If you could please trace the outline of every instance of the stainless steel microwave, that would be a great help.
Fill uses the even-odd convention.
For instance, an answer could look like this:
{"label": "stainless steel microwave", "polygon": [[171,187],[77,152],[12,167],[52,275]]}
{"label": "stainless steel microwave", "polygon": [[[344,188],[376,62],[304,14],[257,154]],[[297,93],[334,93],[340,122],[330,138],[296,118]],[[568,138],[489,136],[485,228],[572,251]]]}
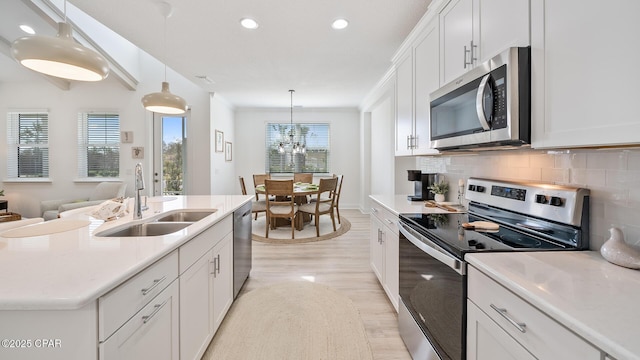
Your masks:
{"label": "stainless steel microwave", "polygon": [[531,82],[530,47],[512,47],[430,94],[430,111],[431,147],[441,150],[470,149],[478,150],[508,146],[520,146],[530,144],[530,112]]}

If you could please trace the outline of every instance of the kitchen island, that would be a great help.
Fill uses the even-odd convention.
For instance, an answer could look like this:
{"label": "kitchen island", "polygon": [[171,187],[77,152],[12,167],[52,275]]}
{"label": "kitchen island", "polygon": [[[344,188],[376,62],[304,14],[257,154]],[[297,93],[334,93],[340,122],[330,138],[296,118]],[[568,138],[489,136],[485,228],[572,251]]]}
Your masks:
{"label": "kitchen island", "polygon": [[[82,222],[87,225],[74,229],[36,236],[18,237],[3,237],[11,231],[0,233],[0,358],[23,359],[45,358],[50,359],[99,359],[122,358],[128,349],[128,354],[145,354],[138,358],[189,358],[179,356],[178,334],[187,330],[180,327],[179,306],[183,299],[182,289],[189,289],[189,280],[205,273],[204,282],[213,282],[209,277],[220,277],[221,257],[228,261],[222,268],[229,267],[232,260],[232,226],[233,212],[250,201],[252,196],[184,196],[149,198],[142,219],[134,220],[131,212],[120,219],[106,222],[90,216],[91,209],[76,212],[52,222],[30,225],[34,227],[68,221]],[[131,223],[149,222],[163,215],[183,210],[213,211],[210,215],[174,233],[158,236],[101,237],[95,235]],[[132,340],[138,341],[136,330],[153,322],[169,324],[170,330],[157,346],[145,349],[147,353],[138,353],[132,347]],[[206,337],[210,340],[215,330],[215,322],[219,322],[233,300],[232,296],[222,304],[222,309],[216,309],[218,318],[212,320]],[[232,286],[233,272],[231,268],[229,284],[222,285],[225,292]],[[214,253],[219,245],[226,245],[222,251]],[[113,348],[108,342],[120,344]],[[138,317],[139,323],[129,324]],[[162,302],[155,303],[163,295]],[[160,357],[154,354],[166,353]]]}

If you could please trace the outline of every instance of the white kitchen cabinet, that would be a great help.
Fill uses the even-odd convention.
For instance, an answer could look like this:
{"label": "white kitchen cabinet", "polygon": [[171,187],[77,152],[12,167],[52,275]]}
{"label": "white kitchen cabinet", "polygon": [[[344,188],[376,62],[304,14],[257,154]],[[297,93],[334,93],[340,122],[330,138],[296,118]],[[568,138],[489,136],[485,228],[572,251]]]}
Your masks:
{"label": "white kitchen cabinet", "polygon": [[415,140],[413,114],[413,73],[412,50],[408,49],[396,65],[396,147],[395,152],[396,156],[405,155],[411,155]]}
{"label": "white kitchen cabinet", "polygon": [[399,253],[397,221],[398,217],[386,209],[376,202],[373,202],[371,218],[370,243],[370,257],[372,269],[378,278],[384,290],[396,311],[398,310],[399,278]]}
{"label": "white kitchen cabinet", "polygon": [[438,33],[437,18],[433,18],[423,27],[413,43],[396,59],[396,147],[395,156],[437,154],[438,151],[430,148],[430,117],[429,94],[440,86],[439,78]]}
{"label": "white kitchen cabinet", "polygon": [[470,360],[535,360],[535,358],[521,345],[516,341],[504,330],[499,326],[472,302],[467,300],[467,358]]}
{"label": "white kitchen cabinet", "polygon": [[635,144],[640,143],[640,119],[636,105],[640,95],[640,89],[635,80],[640,78],[640,68],[636,63],[640,55],[640,48],[628,42],[628,34],[640,34],[640,23],[637,19],[640,9],[640,1],[613,1],[604,6],[598,3],[575,0],[557,1],[531,0],[532,50],[532,148],[543,148],[599,146]]}
{"label": "white kitchen cabinet", "polygon": [[529,46],[531,42],[529,15],[530,11],[529,0],[453,0],[439,13],[440,27],[440,67],[442,84],[448,83],[464,73],[510,47],[519,46]]}
{"label": "white kitchen cabinet", "polygon": [[233,238],[231,216],[201,233],[180,249],[181,267],[183,271],[180,276],[180,360],[200,359],[233,301],[233,270],[232,266],[233,258],[232,250]]}
{"label": "white kitchen cabinet", "polygon": [[99,345],[100,360],[138,360],[143,359],[166,360],[179,360],[179,328],[178,324],[179,314],[179,286],[177,280],[173,282],[128,321],[109,338]]}
{"label": "white kitchen cabinet", "polygon": [[214,268],[213,275],[213,309],[212,313],[213,317],[214,333],[216,332],[230,307],[233,301],[233,235],[229,234],[212,250],[212,255]]}
{"label": "white kitchen cabinet", "polygon": [[[538,359],[595,360],[601,359],[602,354],[598,349],[555,321],[544,313],[499,284],[470,265],[468,271],[468,311],[469,315],[467,319],[467,358],[471,360],[494,359],[501,359],[496,355],[506,350],[505,358],[525,359],[532,358]],[[532,357],[525,356],[528,352]],[[520,350],[517,345],[522,346]]]}

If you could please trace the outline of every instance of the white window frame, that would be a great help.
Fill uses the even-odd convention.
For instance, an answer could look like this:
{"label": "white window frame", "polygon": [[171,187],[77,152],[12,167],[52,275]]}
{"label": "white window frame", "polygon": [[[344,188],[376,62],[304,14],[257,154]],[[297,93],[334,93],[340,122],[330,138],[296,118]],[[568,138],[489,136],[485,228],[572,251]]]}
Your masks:
{"label": "white window frame", "polygon": [[[297,172],[320,174],[327,174],[331,173],[330,169],[331,133],[331,123],[266,123],[265,132],[265,172],[272,174],[289,174]],[[284,166],[280,169],[270,166],[275,163],[270,157],[277,150],[279,142],[287,139],[292,129],[295,135],[294,142],[298,142],[305,145],[305,149],[306,153],[303,160],[300,154],[295,154],[292,162],[291,153],[282,154],[282,162],[293,164],[293,166]],[[314,169],[309,166],[308,160],[312,159],[311,153],[325,151],[326,155],[324,157],[326,163],[324,169]],[[325,128],[326,132],[326,146],[322,147],[316,146],[317,142],[313,138],[319,135],[314,133],[314,127],[320,127]],[[306,136],[301,135],[306,132]],[[280,131],[273,131],[276,129]]]}
{"label": "white window frame", "polygon": [[[77,145],[78,179],[85,181],[99,181],[120,179],[120,162],[122,155],[120,136],[120,114],[116,111],[85,111],[78,113],[77,126],[78,143]],[[89,170],[91,166],[87,150],[91,147],[104,147],[117,149],[118,155],[118,160],[117,173],[113,176],[95,176],[91,175]],[[94,139],[92,142],[89,136],[89,121],[92,117],[99,118],[118,118],[117,129],[111,129],[111,134],[105,126],[98,128],[98,132],[105,131],[105,138],[101,140]],[[100,126],[100,123],[94,123],[93,126]]]}
{"label": "white window frame", "polygon": [[[29,110],[12,110],[7,112],[7,178],[5,181],[30,182],[36,182],[49,181],[49,172],[50,168],[49,159],[49,131],[48,124],[49,112],[45,109],[31,109]],[[43,158],[42,169],[42,173],[38,176],[30,176],[20,173],[19,164],[19,155],[21,147],[35,148],[47,150]],[[39,139],[35,142],[27,142],[20,138],[20,118],[23,116],[38,117],[40,121],[39,125],[43,126],[44,134],[39,134]]]}

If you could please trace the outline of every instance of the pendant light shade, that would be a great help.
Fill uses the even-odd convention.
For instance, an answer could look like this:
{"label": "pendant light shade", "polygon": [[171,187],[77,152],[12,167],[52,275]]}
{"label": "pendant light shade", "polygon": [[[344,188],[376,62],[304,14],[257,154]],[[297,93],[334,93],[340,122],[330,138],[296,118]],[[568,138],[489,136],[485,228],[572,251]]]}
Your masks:
{"label": "pendant light shade", "polygon": [[186,112],[187,108],[186,100],[179,96],[172,94],[169,90],[169,83],[165,81],[166,82],[162,82],[162,88],[161,92],[157,92],[145,95],[142,99],[143,106],[148,110],[154,112],[168,114],[182,114]]}
{"label": "pendant light shade", "polygon": [[[185,113],[187,109],[187,104],[186,100],[179,96],[171,93],[169,89],[169,84],[167,81],[167,67],[165,62],[164,67],[164,82],[162,82],[162,91],[145,95],[141,101],[146,110],[154,112],[173,115],[177,115]],[[172,5],[165,1],[160,1],[157,3],[164,17],[164,46],[165,58],[166,56],[166,19],[172,15]]]}
{"label": "pendant light shade", "polygon": [[109,67],[107,61],[98,53],[73,41],[71,24],[65,22],[60,22],[57,37],[35,35],[20,38],[14,41],[11,48],[12,56],[24,66],[35,71],[64,79],[84,81],[99,81],[105,79],[109,73]]}

